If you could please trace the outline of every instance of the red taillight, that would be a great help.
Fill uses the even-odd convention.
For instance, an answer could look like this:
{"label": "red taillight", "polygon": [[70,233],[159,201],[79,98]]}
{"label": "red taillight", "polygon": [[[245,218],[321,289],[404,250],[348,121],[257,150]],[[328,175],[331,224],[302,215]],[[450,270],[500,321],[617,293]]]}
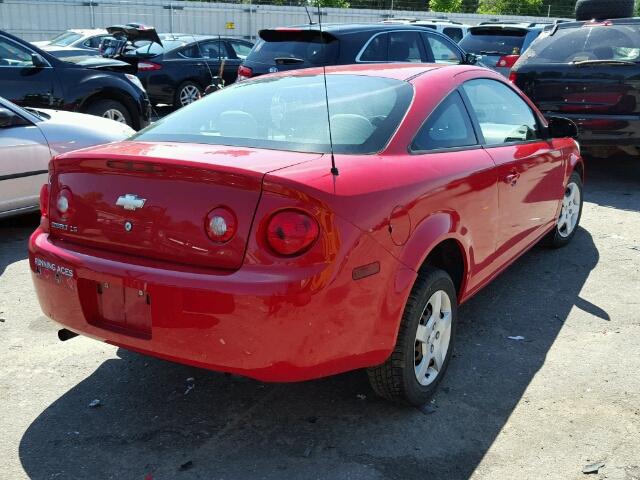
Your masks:
{"label": "red taillight", "polygon": [[507,68],[512,68],[513,66],[517,61],[520,57],[519,55],[505,55],[501,57],[500,58],[496,64],[496,67]]}
{"label": "red taillight", "polygon": [[515,84],[516,84],[517,77],[517,73],[513,71],[511,71],[509,75],[509,81]]}
{"label": "red taillight", "polygon": [[217,243],[225,243],[232,239],[237,230],[237,220],[235,214],[229,209],[225,207],[218,207],[210,212],[206,217],[205,228],[207,234],[211,240]]}
{"label": "red taillight", "polygon": [[46,217],[48,216],[49,196],[49,184],[43,184],[40,191],[39,203],[40,207],[41,215]]}
{"label": "red taillight", "polygon": [[237,80],[240,81],[245,80],[252,77],[253,73],[252,69],[243,65],[240,65],[238,69],[238,73]]}
{"label": "red taillight", "polygon": [[138,70],[139,72],[150,71],[156,71],[162,69],[162,65],[156,63],[150,62],[139,62],[138,65]]}
{"label": "red taillight", "polygon": [[319,227],[316,220],[306,213],[298,210],[284,210],[274,214],[269,220],[267,228],[267,242],[270,248],[276,253],[281,255],[288,256],[302,253],[308,249],[312,245],[319,235]]}

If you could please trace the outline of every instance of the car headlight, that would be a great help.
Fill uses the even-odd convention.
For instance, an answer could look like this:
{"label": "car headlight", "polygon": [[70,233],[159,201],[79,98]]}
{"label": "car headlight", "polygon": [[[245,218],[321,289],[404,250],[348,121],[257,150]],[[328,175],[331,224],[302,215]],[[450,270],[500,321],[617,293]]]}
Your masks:
{"label": "car headlight", "polygon": [[142,91],[144,92],[146,91],[144,87],[138,77],[132,74],[125,74],[125,77],[132,83]]}

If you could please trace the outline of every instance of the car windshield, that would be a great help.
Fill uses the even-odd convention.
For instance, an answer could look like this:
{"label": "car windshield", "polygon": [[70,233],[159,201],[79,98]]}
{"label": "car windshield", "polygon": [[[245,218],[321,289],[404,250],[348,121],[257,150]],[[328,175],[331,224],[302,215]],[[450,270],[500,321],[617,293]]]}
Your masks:
{"label": "car windshield", "polygon": [[[238,83],[214,93],[164,118],[137,134],[133,139],[143,141],[189,142],[307,152],[330,153],[324,80],[322,75],[303,75],[305,76],[271,77]],[[336,74],[326,77],[333,144],[335,153],[369,154],[382,150],[397,128],[413,97],[413,88],[408,82],[391,79],[365,76]]]}
{"label": "car windshield", "polygon": [[554,35],[550,35],[550,31],[544,31],[525,53],[521,59],[519,64],[565,63],[599,61],[612,61],[635,62],[640,61],[640,25],[636,24],[600,25],[592,26],[585,26],[569,28],[559,28]]}
{"label": "car windshield", "polygon": [[485,28],[472,28],[458,44],[467,52],[482,55],[519,55],[522,49],[527,30],[521,29]]}
{"label": "car windshield", "polygon": [[82,38],[82,35],[78,33],[70,31],[67,31],[55,37],[51,40],[50,44],[56,46],[68,46]]}
{"label": "car windshield", "polygon": [[315,39],[302,38],[298,39],[291,39],[291,35],[287,35],[282,40],[268,41],[260,39],[247,57],[249,61],[272,65],[276,63],[274,59],[299,59],[304,63],[312,65],[330,65],[336,63],[338,51],[338,41],[334,40],[327,43],[322,43],[319,37]]}

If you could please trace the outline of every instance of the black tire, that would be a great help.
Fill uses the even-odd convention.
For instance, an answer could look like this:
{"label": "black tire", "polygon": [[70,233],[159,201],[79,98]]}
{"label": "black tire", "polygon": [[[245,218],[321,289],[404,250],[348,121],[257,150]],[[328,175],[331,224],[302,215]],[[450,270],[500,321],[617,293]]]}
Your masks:
{"label": "black tire", "polygon": [[[447,273],[441,270],[433,268],[425,268],[420,272],[408,299],[400,326],[395,348],[386,362],[381,365],[369,368],[367,372],[372,389],[380,396],[394,402],[419,406],[425,404],[433,394],[445,374],[453,351],[457,318],[457,298],[455,288],[451,279]],[[424,317],[423,313],[429,314],[429,299],[438,291],[445,292],[450,301],[450,336],[445,358],[441,367],[432,381],[427,385],[423,385],[418,381],[416,371],[416,362],[419,362],[418,343],[416,337],[419,325],[430,324]],[[434,328],[433,334],[430,338],[435,338],[436,333]]]}
{"label": "black tire", "polygon": [[176,110],[185,106],[189,104],[183,104],[181,99],[182,91],[189,87],[197,89],[198,93],[199,93],[199,97],[202,97],[204,91],[202,87],[197,83],[189,80],[189,81],[182,82],[176,90],[174,96],[174,101],[173,106]]}
{"label": "black tire", "polygon": [[133,128],[134,128],[130,112],[121,102],[115,100],[103,99],[90,103],[84,111],[89,114],[106,118],[110,118],[107,112],[119,112],[120,117],[116,120],[128,125]]}
{"label": "black tire", "polygon": [[552,248],[560,248],[570,243],[579,227],[582,212],[584,195],[583,194],[583,186],[581,178],[577,172],[573,172],[569,179],[565,193],[565,196],[574,183],[580,194],[580,199],[578,207],[578,214],[576,223],[574,227],[568,235],[562,233],[563,227],[560,223],[563,214],[564,208],[562,210],[554,228],[543,238],[542,243],[545,246]]}
{"label": "black tire", "polygon": [[634,0],[578,0],[575,9],[576,20],[581,21],[588,21],[593,19],[600,20],[605,19],[626,18],[633,17],[635,4]]}

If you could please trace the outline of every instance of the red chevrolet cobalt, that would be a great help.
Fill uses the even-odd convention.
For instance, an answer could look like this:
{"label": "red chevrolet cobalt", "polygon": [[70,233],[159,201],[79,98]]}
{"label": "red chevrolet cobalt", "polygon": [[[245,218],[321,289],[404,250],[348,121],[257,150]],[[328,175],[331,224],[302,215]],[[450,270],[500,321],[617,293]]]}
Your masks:
{"label": "red chevrolet cobalt", "polygon": [[61,155],[50,163],[50,177],[41,194],[42,223],[30,239],[30,268],[43,312],[62,326],[61,339],[82,334],[131,350],[182,363],[276,382],[301,381],[366,367],[375,392],[389,399],[417,405],[425,402],[442,379],[452,354],[458,307],[526,251],[540,241],[559,248],[574,236],[581,216],[583,166],[572,123],[559,117],[546,122],[532,103],[499,74],[475,66],[393,65],[327,67],[326,86],[322,70],[301,70],[262,77],[225,88],[161,120],[127,141]]}

